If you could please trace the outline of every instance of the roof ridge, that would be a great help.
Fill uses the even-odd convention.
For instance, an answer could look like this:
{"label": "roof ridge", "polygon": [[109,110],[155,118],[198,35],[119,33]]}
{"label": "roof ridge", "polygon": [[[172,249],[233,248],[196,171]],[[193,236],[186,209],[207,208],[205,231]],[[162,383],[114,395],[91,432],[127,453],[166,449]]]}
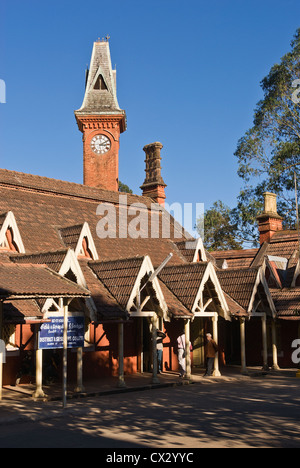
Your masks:
{"label": "roof ridge", "polygon": [[[75,198],[79,198],[108,202],[118,202],[120,194],[126,195],[130,203],[130,199],[142,199],[148,204],[154,201],[151,198],[143,195],[133,194],[110,190],[99,187],[93,187],[75,182],[66,181],[61,179],[51,178],[43,176],[0,168],[0,185],[13,187],[15,186],[39,192],[52,193],[59,195],[64,195],[71,196]],[[62,185],[62,187],[53,187],[53,183]],[[10,177],[9,181],[2,178],[6,176]],[[46,185],[41,185],[42,181],[48,184]],[[29,179],[36,183],[30,183]],[[19,178],[23,178],[22,182]],[[116,198],[116,200],[112,200],[112,198]]]}

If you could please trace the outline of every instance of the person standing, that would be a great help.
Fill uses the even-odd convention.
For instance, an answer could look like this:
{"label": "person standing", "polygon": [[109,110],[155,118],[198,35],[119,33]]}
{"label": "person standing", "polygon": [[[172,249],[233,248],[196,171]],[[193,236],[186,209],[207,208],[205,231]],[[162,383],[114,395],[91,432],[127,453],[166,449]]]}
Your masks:
{"label": "person standing", "polygon": [[158,373],[162,373],[162,369],[163,349],[163,340],[166,336],[166,335],[163,331],[159,330],[157,330],[157,350],[158,368]]}
{"label": "person standing", "polygon": [[206,335],[207,342],[205,348],[206,367],[206,371],[204,375],[205,376],[211,376],[213,372],[214,361],[216,356],[216,354],[218,351],[218,346],[216,342],[212,339],[212,335],[208,332]]}
{"label": "person standing", "polygon": [[179,369],[180,373],[179,377],[182,378],[185,376],[186,370],[186,369],[185,348],[186,344],[185,334],[183,332],[177,339],[177,349],[178,355]]}

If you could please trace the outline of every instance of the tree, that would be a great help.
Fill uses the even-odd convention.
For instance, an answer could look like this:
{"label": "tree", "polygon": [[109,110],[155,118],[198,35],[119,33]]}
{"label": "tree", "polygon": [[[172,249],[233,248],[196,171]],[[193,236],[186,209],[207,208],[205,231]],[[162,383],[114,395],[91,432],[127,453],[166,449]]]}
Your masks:
{"label": "tree", "polygon": [[[232,213],[229,207],[223,204],[221,200],[215,202],[211,208],[205,211],[204,220],[204,245],[206,249],[211,251],[218,250],[241,249],[243,245],[236,239],[237,235],[237,226],[232,223]],[[200,227],[201,220],[198,220],[197,226],[198,228],[198,232],[200,232]]]}
{"label": "tree", "polygon": [[295,224],[296,213],[295,208],[294,173],[299,181],[300,171],[300,124],[299,103],[300,67],[300,27],[296,32],[291,44],[291,51],[282,57],[281,62],[272,67],[269,74],[262,80],[261,85],[264,95],[262,100],[258,102],[254,115],[253,125],[239,141],[235,152],[238,162],[238,174],[243,181],[244,185],[239,194],[237,207],[233,210],[232,215],[234,222],[243,234],[244,238],[254,243],[258,240],[256,217],[263,209],[263,192],[268,191],[276,193],[278,198],[278,213],[284,217],[285,227],[293,228]]}
{"label": "tree", "polygon": [[125,184],[120,181],[119,182],[119,192],[123,192],[132,194],[134,192],[128,187],[129,186]]}

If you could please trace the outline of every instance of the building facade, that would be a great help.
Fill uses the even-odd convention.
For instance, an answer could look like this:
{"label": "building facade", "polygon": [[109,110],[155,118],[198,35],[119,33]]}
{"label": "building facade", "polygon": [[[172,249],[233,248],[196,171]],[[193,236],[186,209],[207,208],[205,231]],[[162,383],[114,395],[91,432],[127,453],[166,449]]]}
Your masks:
{"label": "building facade", "polygon": [[[294,233],[284,233],[273,202],[259,219],[262,242],[261,249],[239,252],[206,252],[200,239],[194,239],[180,227],[164,208],[166,185],[161,174],[161,143],[156,142],[145,145],[146,163],[146,176],[142,186],[142,196],[119,192],[118,160],[121,134],[126,130],[126,112],[119,107],[116,90],[116,72],[112,69],[108,41],[94,42],[82,106],[74,113],[83,141],[83,185],[0,169],[0,265],[2,269],[0,289],[9,268],[18,267],[27,278],[31,273],[30,266],[44,268],[78,288],[77,295],[70,296],[68,302],[68,321],[70,330],[81,329],[80,333],[68,336],[68,377],[76,381],[78,391],[82,391],[84,379],[116,375],[120,386],[124,385],[124,374],[139,372],[152,372],[154,382],[157,378],[156,346],[157,330],[165,331],[163,359],[165,372],[178,372],[177,337],[184,332],[186,337],[187,375],[205,365],[205,334],[210,331],[220,346],[215,361],[215,375],[219,375],[224,364],[237,363],[245,373],[248,364],[279,367],[281,356],[283,365],[292,366],[289,350],[291,340],[298,337],[299,257]],[[65,303],[61,295],[52,293],[50,277],[48,294],[40,295],[43,278],[36,276],[36,289],[26,296],[25,290],[17,297],[7,288],[1,300],[0,337],[6,346],[6,362],[0,367],[3,386],[32,379],[38,382],[61,378],[62,349],[54,332],[65,312]]]}

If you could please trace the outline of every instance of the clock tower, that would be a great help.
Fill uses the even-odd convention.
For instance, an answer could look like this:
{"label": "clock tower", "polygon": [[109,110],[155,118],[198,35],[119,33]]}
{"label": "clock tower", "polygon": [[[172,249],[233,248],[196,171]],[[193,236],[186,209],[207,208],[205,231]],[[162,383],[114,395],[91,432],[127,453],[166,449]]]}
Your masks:
{"label": "clock tower", "polygon": [[116,92],[116,70],[112,69],[109,46],[108,40],[99,40],[94,43],[90,65],[86,75],[86,84],[85,93],[82,105],[79,110],[75,111],[75,115],[78,126],[83,135],[83,169],[84,177],[83,184],[114,191],[118,191],[118,164],[119,144],[120,134],[126,130],[126,116],[125,111],[120,109],[118,104]]}

